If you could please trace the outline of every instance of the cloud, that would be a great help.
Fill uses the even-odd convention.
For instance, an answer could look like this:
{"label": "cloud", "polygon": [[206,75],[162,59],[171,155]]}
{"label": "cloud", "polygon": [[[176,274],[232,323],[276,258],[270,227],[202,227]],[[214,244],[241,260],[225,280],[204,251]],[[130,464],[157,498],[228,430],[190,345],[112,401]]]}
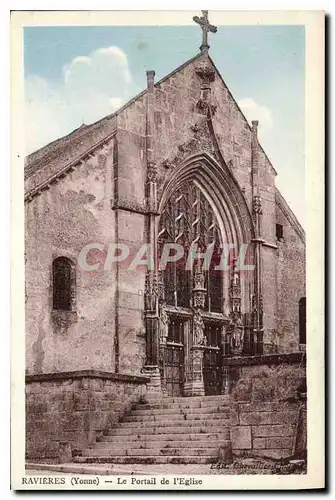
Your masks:
{"label": "cloud", "polygon": [[132,77],[129,69],[127,55],[118,47],[98,48],[88,56],[78,56],[64,66],[60,81],[57,84],[34,75],[29,76],[25,82],[26,154],[70,132],[84,123],[91,123],[115,111],[129,98],[132,84]]}
{"label": "cloud", "polygon": [[259,104],[251,98],[244,98],[240,100],[239,99],[238,104],[249,122],[253,120],[259,120],[259,130],[261,135],[263,135],[270,131],[273,125],[273,119],[272,114],[270,109],[263,105]]}

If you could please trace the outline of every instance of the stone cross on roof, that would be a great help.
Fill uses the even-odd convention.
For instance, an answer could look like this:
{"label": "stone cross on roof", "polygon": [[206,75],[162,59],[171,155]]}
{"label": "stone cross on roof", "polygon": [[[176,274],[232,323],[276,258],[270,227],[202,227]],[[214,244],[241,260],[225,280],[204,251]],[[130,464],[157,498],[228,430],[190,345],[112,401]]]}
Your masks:
{"label": "stone cross on roof", "polygon": [[208,11],[206,10],[202,10],[202,17],[194,16],[192,20],[199,24],[202,30],[202,44],[200,48],[201,52],[203,52],[208,51],[209,47],[208,42],[208,32],[216,33],[217,29],[217,27],[213,25],[210,24],[208,20]]}

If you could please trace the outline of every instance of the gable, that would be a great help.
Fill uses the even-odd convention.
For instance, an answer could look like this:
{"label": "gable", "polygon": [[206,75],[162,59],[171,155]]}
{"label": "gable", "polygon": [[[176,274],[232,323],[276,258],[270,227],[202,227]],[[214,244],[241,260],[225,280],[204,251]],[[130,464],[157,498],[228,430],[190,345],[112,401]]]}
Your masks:
{"label": "gable", "polygon": [[[240,186],[244,186],[247,202],[251,207],[251,188],[250,183],[251,161],[251,128],[212,60],[206,53],[200,53],[155,83],[155,104],[154,108],[155,134],[155,160],[161,173],[166,174],[168,169],[166,166],[172,158],[180,153],[184,146],[197,139],[196,131],[205,116],[198,105],[201,100],[203,84],[198,72],[200,65],[208,66],[215,74],[214,82],[210,83],[212,108],[211,124],[216,144],[209,145],[209,149],[217,148]],[[47,182],[68,166],[78,161],[117,130],[128,130],[132,133],[146,137],[146,89],[113,114],[89,126],[83,126],[63,138],[57,140],[29,156],[26,160],[25,174],[27,194]],[[275,172],[270,162],[260,146],[264,160],[262,166],[266,178],[272,178]]]}
{"label": "gable", "polygon": [[276,189],[276,196],[277,218],[278,221],[278,209],[279,209],[291,227],[303,243],[305,244],[305,232],[295,215],[282,195],[278,189]]}

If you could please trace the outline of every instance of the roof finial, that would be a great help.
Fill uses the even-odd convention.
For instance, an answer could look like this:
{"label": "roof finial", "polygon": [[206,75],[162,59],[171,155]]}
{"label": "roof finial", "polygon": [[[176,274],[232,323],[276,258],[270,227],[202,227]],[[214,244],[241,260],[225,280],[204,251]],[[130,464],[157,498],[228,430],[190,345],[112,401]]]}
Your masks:
{"label": "roof finial", "polygon": [[208,11],[206,10],[202,10],[202,17],[194,16],[193,19],[197,24],[199,24],[202,30],[202,44],[200,47],[200,49],[202,53],[207,52],[210,47],[208,44],[208,32],[216,33],[217,29],[217,27],[213,25],[210,24],[208,20]]}

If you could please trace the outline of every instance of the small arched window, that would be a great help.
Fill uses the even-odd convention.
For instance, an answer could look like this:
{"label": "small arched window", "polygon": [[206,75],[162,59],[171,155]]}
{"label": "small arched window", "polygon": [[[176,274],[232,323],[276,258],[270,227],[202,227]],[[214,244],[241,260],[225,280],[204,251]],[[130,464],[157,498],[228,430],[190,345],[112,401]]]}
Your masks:
{"label": "small arched window", "polygon": [[53,286],[53,310],[63,310],[72,311],[75,309],[76,285],[76,280],[75,265],[72,260],[66,257],[57,257],[52,264]]}
{"label": "small arched window", "polygon": [[302,344],[306,344],[306,297],[302,297],[299,301],[299,343]]}

